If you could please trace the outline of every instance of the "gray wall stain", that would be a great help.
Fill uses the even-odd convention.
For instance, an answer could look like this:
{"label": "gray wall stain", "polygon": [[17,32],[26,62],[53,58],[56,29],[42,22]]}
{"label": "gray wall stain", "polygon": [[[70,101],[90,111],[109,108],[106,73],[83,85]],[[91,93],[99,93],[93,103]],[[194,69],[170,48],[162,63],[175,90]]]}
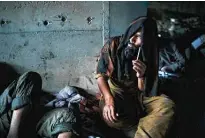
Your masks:
{"label": "gray wall stain", "polygon": [[29,45],[29,41],[27,39],[24,44],[25,47]]}
{"label": "gray wall stain", "polygon": [[44,54],[39,57],[43,60],[50,60],[56,57],[57,56],[52,53],[54,52],[48,51],[44,52],[46,53],[42,53]]}

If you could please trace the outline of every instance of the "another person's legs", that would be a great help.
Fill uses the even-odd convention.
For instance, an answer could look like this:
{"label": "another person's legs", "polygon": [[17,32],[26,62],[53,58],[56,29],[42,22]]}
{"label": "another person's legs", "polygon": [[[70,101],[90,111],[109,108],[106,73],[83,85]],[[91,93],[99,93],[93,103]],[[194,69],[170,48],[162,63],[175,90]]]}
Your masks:
{"label": "another person's legs", "polygon": [[22,122],[29,110],[32,104],[34,98],[38,96],[41,90],[42,81],[40,76],[38,73],[32,72],[27,72],[21,76],[16,80],[11,83],[0,96],[0,124],[0,138],[10,137],[15,138],[19,137],[19,130],[21,126]]}
{"label": "another person's legs", "polygon": [[175,105],[172,100],[171,100],[167,97],[165,95],[161,95],[163,96],[149,97],[151,98],[145,97],[143,103],[145,107],[147,114],[145,117],[141,118],[138,125],[137,130],[135,134],[135,138],[165,138],[169,131],[172,125],[174,120],[175,106]]}
{"label": "another person's legs", "polygon": [[54,109],[44,115],[39,122],[36,129],[37,129],[37,133],[39,137],[52,138],[73,138],[77,136],[79,136],[79,130],[80,126],[79,123],[80,123],[78,119],[79,119],[79,112],[72,109],[66,108],[56,108],[58,109]]}

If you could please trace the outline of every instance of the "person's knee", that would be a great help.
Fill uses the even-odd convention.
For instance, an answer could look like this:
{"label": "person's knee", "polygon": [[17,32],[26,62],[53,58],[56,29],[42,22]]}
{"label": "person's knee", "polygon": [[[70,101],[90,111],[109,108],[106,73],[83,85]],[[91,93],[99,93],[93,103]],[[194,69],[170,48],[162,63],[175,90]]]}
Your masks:
{"label": "person's knee", "polygon": [[167,97],[161,96],[160,101],[161,102],[160,107],[161,109],[159,110],[163,111],[164,114],[169,116],[172,117],[175,115],[176,108],[175,104],[172,100]]}
{"label": "person's knee", "polygon": [[[58,115],[57,115],[56,119],[59,120],[57,124],[56,125],[56,130],[61,130],[59,131],[65,132],[69,131],[73,133],[73,135],[79,135],[79,115],[77,115],[75,111],[66,109],[62,109],[58,111]],[[64,115],[59,115],[59,114],[63,114]]]}
{"label": "person's knee", "polygon": [[56,136],[62,133],[71,132],[75,135],[77,135],[77,137],[80,133],[79,127],[80,128],[79,124],[78,115],[75,114],[72,109],[66,108],[57,108],[59,109],[55,109],[47,113],[40,121],[37,128],[40,128],[37,130],[39,136]]}
{"label": "person's knee", "polygon": [[18,81],[17,84],[18,82],[17,86],[20,88],[17,88],[22,90],[18,92],[21,93],[18,95],[31,95],[32,98],[33,96],[38,95],[39,97],[39,93],[41,92],[42,85],[42,81],[41,76],[36,72],[30,71],[28,72],[27,72],[22,75],[21,76]]}
{"label": "person's knee", "polygon": [[36,72],[30,71],[25,73],[22,75],[22,79],[23,78],[25,79],[23,80],[30,81],[35,84],[37,83],[40,84],[42,83],[42,80],[40,74]]}
{"label": "person's knee", "polygon": [[39,74],[35,72],[28,72],[21,75],[16,84],[15,93],[13,95],[12,106],[12,110],[15,110],[20,108],[26,105],[31,104],[35,101],[36,103],[39,99],[39,98],[41,90],[42,85],[41,78]]}

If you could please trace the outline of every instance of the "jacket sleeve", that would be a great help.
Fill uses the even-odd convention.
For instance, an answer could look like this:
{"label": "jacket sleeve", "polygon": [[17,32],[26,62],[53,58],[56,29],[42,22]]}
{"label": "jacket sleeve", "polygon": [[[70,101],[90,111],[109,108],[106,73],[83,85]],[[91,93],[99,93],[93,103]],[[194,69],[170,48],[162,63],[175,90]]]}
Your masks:
{"label": "jacket sleeve", "polygon": [[108,61],[109,57],[109,51],[108,53],[109,49],[109,40],[108,43],[107,41],[101,50],[99,58],[98,56],[96,71],[95,77],[96,79],[102,76],[107,78],[109,75],[108,71],[109,59]]}

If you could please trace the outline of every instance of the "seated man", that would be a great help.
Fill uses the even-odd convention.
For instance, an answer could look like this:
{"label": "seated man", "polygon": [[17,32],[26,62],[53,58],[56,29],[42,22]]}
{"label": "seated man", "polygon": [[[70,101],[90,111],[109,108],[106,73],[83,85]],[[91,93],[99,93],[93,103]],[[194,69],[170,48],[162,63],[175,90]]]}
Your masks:
{"label": "seated man", "polygon": [[[39,74],[35,72],[27,72],[11,83],[4,91],[0,96],[0,138],[16,138],[24,136],[27,137],[35,137],[35,132],[36,122],[33,126],[34,119],[38,121],[37,132],[39,137],[47,137],[54,138],[52,137],[65,138],[70,138],[74,135],[72,129],[72,125],[75,119],[75,115],[72,111],[65,108],[62,108],[51,110],[45,114],[41,115],[38,115],[39,108],[36,108],[36,113],[29,114],[32,108],[38,107],[38,102],[40,98],[42,82],[41,78]],[[34,134],[30,133],[30,128],[32,128],[31,132],[35,131]],[[41,117],[39,122],[37,115]],[[28,121],[25,120],[28,119]]]}
{"label": "seated man", "polygon": [[103,96],[100,102],[102,117],[109,126],[120,130],[129,138],[165,138],[169,131],[173,122],[175,104],[165,95],[159,95],[157,90],[158,80],[158,56],[157,31],[156,22],[152,19],[145,17],[139,17],[129,26],[125,34],[121,36],[111,38],[104,46],[101,51],[101,54],[98,61],[96,76],[99,88]]}
{"label": "seated man", "polygon": [[185,59],[181,54],[177,48],[175,42],[174,44],[173,40],[167,39],[160,39],[159,44],[160,44],[159,55],[159,70],[164,72],[176,74],[180,74],[184,72],[185,66]]}

